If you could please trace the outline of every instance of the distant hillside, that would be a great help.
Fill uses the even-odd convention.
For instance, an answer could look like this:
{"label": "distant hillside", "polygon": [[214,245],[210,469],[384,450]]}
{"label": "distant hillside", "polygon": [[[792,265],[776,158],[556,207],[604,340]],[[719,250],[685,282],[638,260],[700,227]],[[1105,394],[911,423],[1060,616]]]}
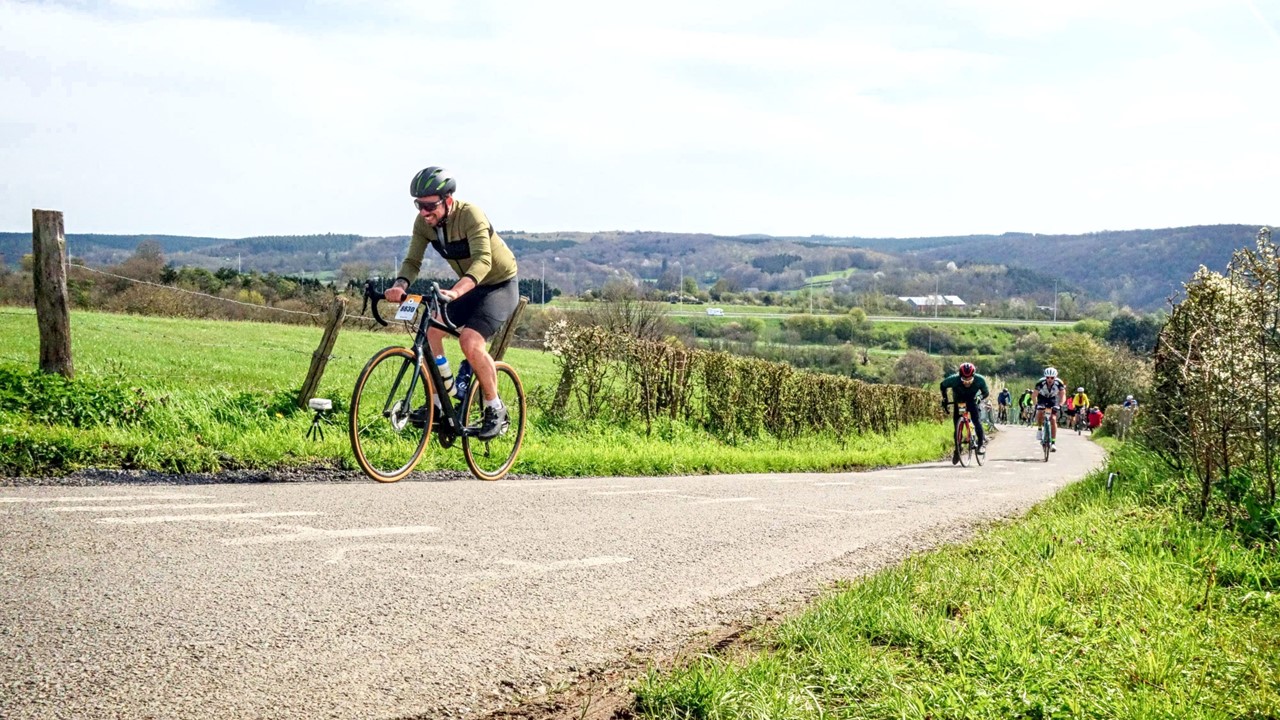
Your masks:
{"label": "distant hillside", "polygon": [[955,238],[922,246],[913,252],[922,257],[961,264],[996,263],[1031,269],[1067,280],[1071,285],[1083,288],[1089,296],[1142,308],[1162,308],[1167,298],[1180,292],[1183,284],[1202,265],[1218,271],[1224,270],[1234,251],[1244,247],[1255,247],[1258,225],[1217,225],[1162,229],[1099,232],[1082,235],[1040,235],[1025,233]]}
{"label": "distant hillside", "polygon": [[[1219,225],[1161,229],[1098,232],[1080,235],[1039,235],[1034,233],[897,239],[876,238],[733,236],[636,231],[527,233],[520,231],[499,231],[518,257],[522,275],[533,279],[545,273],[548,283],[571,294],[602,285],[611,278],[627,277],[674,287],[681,278],[693,278],[705,289],[716,283],[738,290],[787,291],[803,287],[807,278],[834,273],[847,275],[831,284],[832,292],[873,292],[891,295],[918,295],[940,290],[974,303],[998,303],[1016,296],[1029,303],[1051,304],[1054,284],[1063,292],[1084,291],[1084,298],[1147,310],[1160,309],[1201,264],[1222,271],[1235,249],[1253,246],[1258,225]],[[369,237],[347,234],[259,237],[231,239],[160,235],[69,234],[69,253],[92,264],[119,263],[143,240],[158,241],[170,263],[208,268],[232,267],[284,274],[331,272],[350,265],[363,265],[378,273],[391,274],[407,249],[408,236]],[[0,255],[11,268],[30,250],[30,233],[0,233]],[[428,269],[444,270],[442,263],[428,255]]]}

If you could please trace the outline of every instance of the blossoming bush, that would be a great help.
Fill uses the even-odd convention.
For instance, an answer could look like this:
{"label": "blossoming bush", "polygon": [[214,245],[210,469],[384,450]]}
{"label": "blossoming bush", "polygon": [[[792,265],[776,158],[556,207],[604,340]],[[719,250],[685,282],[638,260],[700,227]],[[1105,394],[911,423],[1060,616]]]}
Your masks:
{"label": "blossoming bush", "polygon": [[1280,540],[1280,516],[1277,512],[1276,482],[1280,469],[1280,310],[1280,261],[1268,227],[1259,231],[1256,249],[1236,252],[1225,275],[1201,267],[1186,287],[1186,299],[1176,305],[1160,337],[1154,359],[1153,394],[1144,428],[1146,442],[1183,473],[1183,498],[1200,516],[1215,515],[1254,534]]}

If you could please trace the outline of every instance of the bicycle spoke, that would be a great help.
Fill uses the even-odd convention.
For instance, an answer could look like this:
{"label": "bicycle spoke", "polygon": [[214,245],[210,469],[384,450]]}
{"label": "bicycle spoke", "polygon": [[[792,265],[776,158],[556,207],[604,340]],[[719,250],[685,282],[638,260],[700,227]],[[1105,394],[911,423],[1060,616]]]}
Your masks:
{"label": "bicycle spoke", "polygon": [[521,447],[525,428],[526,404],[523,386],[514,368],[500,361],[496,365],[497,394],[505,407],[507,422],[506,430],[496,437],[481,440],[477,435],[483,423],[485,406],[480,385],[477,381],[471,389],[465,401],[465,432],[462,439],[464,456],[471,471],[478,478],[485,480],[497,480],[507,474],[513,465]]}
{"label": "bicycle spoke", "polygon": [[[418,366],[412,351],[402,347],[391,347],[378,352],[364,368],[357,381],[350,408],[350,429],[352,448],[361,469],[373,479],[383,482],[394,482],[409,474],[422,454],[429,436],[432,406],[429,394],[429,382]],[[403,382],[407,374],[410,380],[407,384]]]}

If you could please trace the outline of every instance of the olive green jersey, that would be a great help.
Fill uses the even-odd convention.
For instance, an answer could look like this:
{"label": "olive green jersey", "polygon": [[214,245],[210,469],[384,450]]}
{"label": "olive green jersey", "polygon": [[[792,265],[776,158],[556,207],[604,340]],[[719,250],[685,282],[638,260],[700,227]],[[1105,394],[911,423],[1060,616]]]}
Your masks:
{"label": "olive green jersey", "polygon": [[435,229],[420,216],[415,221],[409,250],[399,270],[399,275],[411,283],[418,277],[426,247],[430,244],[447,261],[459,278],[469,276],[479,285],[495,285],[515,277],[518,270],[513,253],[493,229],[482,210],[475,205],[455,200],[444,221]]}

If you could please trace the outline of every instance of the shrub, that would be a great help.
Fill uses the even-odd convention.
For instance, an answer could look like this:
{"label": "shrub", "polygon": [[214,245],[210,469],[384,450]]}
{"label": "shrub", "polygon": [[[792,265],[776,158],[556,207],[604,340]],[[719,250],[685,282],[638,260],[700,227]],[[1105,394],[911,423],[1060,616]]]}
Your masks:
{"label": "shrub", "polygon": [[0,406],[7,410],[22,412],[32,421],[48,424],[63,424],[78,427],[88,427],[100,425],[130,425],[141,421],[152,401],[142,389],[129,387],[119,381],[100,379],[68,379],[60,375],[24,370],[12,365],[0,366]]}

